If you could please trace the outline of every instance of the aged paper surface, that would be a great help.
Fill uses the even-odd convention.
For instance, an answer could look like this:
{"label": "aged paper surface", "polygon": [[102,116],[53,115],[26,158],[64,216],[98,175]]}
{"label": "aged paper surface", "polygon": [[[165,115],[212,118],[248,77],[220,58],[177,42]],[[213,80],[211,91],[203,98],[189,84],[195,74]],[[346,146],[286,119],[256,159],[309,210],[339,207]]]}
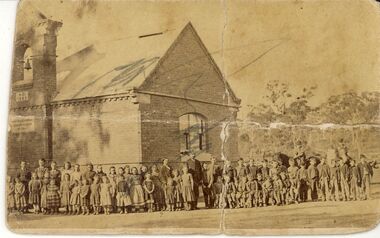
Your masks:
{"label": "aged paper surface", "polygon": [[18,7],[14,48],[9,119],[7,175],[7,222],[10,229],[19,233],[192,234],[338,234],[365,231],[376,226],[380,218],[380,174],[379,80],[380,16],[376,1],[170,1],[22,0]]}

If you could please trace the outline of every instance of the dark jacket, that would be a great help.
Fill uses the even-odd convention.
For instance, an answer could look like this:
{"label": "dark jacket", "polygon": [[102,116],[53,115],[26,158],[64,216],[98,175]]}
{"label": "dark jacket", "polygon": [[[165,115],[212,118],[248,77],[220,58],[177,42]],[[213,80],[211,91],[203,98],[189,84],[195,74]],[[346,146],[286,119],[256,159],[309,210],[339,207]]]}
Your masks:
{"label": "dark jacket", "polygon": [[196,159],[190,159],[187,161],[187,165],[189,169],[189,173],[192,174],[193,179],[194,183],[199,184],[201,182],[202,178],[202,167],[200,161],[199,161]]}

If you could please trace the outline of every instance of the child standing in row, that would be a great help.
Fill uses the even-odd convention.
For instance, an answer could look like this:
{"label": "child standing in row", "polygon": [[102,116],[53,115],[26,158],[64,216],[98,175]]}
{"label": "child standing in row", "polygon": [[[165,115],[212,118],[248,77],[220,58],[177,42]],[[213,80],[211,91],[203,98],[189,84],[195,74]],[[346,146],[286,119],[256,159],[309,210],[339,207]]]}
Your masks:
{"label": "child standing in row", "polygon": [[179,175],[179,171],[176,169],[174,169],[173,172],[173,184],[175,187],[175,199],[176,204],[175,206],[177,211],[183,209],[183,201],[181,183],[181,176]]}
{"label": "child standing in row", "polygon": [[130,178],[131,180],[131,195],[132,203],[134,210],[138,211],[142,211],[141,210],[145,204],[143,187],[142,186],[142,180],[141,175],[138,174],[138,171],[136,167],[133,167],[132,170],[132,174]]}
{"label": "child standing in row", "polygon": [[246,207],[250,208],[254,206],[256,207],[257,205],[257,197],[258,193],[257,188],[258,190],[257,182],[258,181],[254,180],[252,175],[248,175],[248,179],[246,187],[248,192],[247,197]]}
{"label": "child standing in row", "polygon": [[[50,182],[49,178],[50,176],[48,170],[43,176],[42,184],[41,189],[41,198],[40,196],[41,201],[40,204],[42,213],[45,214],[47,213],[47,200],[48,186]],[[38,172],[37,175],[38,177]]]}
{"label": "child standing in row", "polygon": [[80,205],[82,209],[82,215],[89,215],[89,200],[88,195],[89,197],[90,188],[88,184],[88,180],[84,178],[82,180],[82,184],[79,189]]}
{"label": "child standing in row", "polygon": [[351,160],[350,163],[350,169],[349,173],[350,181],[350,192],[353,200],[355,200],[359,199],[360,195],[360,188],[359,190],[360,184],[360,176],[358,168],[356,165],[354,160]]}
{"label": "child standing in row", "polygon": [[100,191],[99,176],[94,176],[94,178],[93,182],[90,186],[90,206],[92,207],[93,211],[93,215],[98,215],[100,211]]}
{"label": "child standing in row", "polygon": [[124,214],[123,213],[127,214],[129,206],[132,204],[130,196],[130,191],[129,186],[123,175],[123,168],[119,167],[118,172],[119,172],[116,178],[116,201],[118,210],[120,214]]}
{"label": "child standing in row", "polygon": [[60,206],[60,201],[59,188],[56,184],[56,180],[55,179],[51,179],[49,184],[47,187],[47,207],[51,214],[58,213],[58,210]]}
{"label": "child standing in row", "polygon": [[37,214],[39,213],[40,208],[39,208],[42,184],[40,180],[37,176],[37,173],[32,173],[32,175],[31,180],[30,180],[28,185],[29,195],[29,204],[33,206],[34,213]]}
{"label": "child standing in row", "polygon": [[151,175],[150,173],[146,173],[145,176],[146,178],[143,183],[143,187],[145,192],[145,200],[147,204],[148,208],[148,212],[153,212],[154,197],[154,193],[155,187],[154,183],[151,179]]}
{"label": "child standing in row", "polygon": [[268,176],[262,184],[263,196],[262,201],[263,199],[263,205],[265,206],[270,205],[268,204],[274,205],[273,188],[273,186],[272,179]]}
{"label": "child standing in row", "polygon": [[8,213],[11,213],[15,207],[15,185],[12,178],[13,177],[7,176],[7,188],[6,186],[7,197]]}
{"label": "child standing in row", "polygon": [[103,182],[100,186],[100,203],[103,208],[104,212],[106,215],[110,215],[110,211],[112,204],[112,200],[111,198],[113,194],[112,187],[112,186],[108,177],[104,176],[102,177]]}
{"label": "child standing in row", "polygon": [[192,175],[189,172],[188,174],[188,170],[187,166],[184,166],[183,169],[183,174],[181,177],[181,181],[182,193],[185,206],[186,211],[187,210],[190,210],[191,206],[191,204],[195,199],[193,188],[194,184]]}
{"label": "child standing in row", "polygon": [[336,163],[335,160],[332,160],[331,162],[330,175],[330,185],[331,197],[332,201],[339,201],[339,184],[338,186],[340,176],[339,175],[339,169],[340,168],[336,167]]}
{"label": "child standing in row", "polygon": [[284,200],[283,195],[283,183],[281,179],[277,173],[273,175],[274,180],[273,183],[273,187],[274,199],[277,206],[282,205]]}
{"label": "child standing in row", "polygon": [[170,211],[174,211],[175,197],[175,187],[174,187],[172,178],[169,177],[167,180],[167,185],[165,187],[165,191],[164,189],[166,202],[167,210]]}
{"label": "child standing in row", "polygon": [[17,210],[21,213],[24,213],[25,209],[27,205],[26,203],[25,192],[25,186],[18,177],[17,179],[16,177],[15,192],[15,201]]}
{"label": "child standing in row", "polygon": [[71,192],[70,190],[71,186],[70,175],[69,173],[64,173],[63,176],[63,180],[61,181],[60,188],[61,203],[61,207],[64,207],[65,209],[65,214],[70,214],[71,210],[70,201]]}
{"label": "child standing in row", "polygon": [[79,182],[78,180],[74,180],[72,183],[72,193],[70,199],[70,204],[72,212],[74,215],[78,215],[79,213],[81,203],[80,194],[80,189]]}

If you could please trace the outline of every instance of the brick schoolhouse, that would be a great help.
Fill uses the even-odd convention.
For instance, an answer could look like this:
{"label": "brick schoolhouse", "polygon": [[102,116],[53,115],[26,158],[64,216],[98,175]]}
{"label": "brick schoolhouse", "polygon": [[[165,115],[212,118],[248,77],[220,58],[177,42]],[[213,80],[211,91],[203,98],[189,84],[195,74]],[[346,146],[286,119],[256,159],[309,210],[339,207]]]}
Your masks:
{"label": "brick schoolhouse", "polygon": [[[62,24],[39,16],[34,22],[32,34],[17,34],[15,48],[9,124],[8,157],[9,167],[14,167],[21,160],[26,160],[31,166],[35,166],[39,158],[56,161],[61,164],[65,161],[85,163],[90,161],[95,164],[132,163],[152,162],[166,158],[172,161],[178,160],[182,152],[191,150],[198,154],[210,154],[220,159],[222,155],[235,161],[238,157],[236,118],[240,103],[190,22],[180,32],[170,31],[138,36],[99,46],[90,46],[59,61],[56,55],[57,33]],[[144,55],[136,51],[133,49],[144,49]]]}

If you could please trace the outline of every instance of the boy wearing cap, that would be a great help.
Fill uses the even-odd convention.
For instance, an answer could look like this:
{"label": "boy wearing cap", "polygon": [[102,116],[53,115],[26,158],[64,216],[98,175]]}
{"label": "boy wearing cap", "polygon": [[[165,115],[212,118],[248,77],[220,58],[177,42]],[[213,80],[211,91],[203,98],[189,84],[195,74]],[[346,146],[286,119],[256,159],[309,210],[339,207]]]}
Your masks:
{"label": "boy wearing cap", "polygon": [[347,163],[342,157],[339,162],[340,166],[339,168],[340,178],[340,185],[343,201],[345,201],[349,200],[350,195],[348,183],[349,175],[349,168]]}
{"label": "boy wearing cap", "polygon": [[326,159],[323,157],[322,156],[320,163],[317,167],[319,172],[319,185],[322,201],[330,200],[330,188],[329,184],[330,178],[330,169],[328,165],[326,163]]}
{"label": "boy wearing cap", "polygon": [[298,172],[298,168],[295,164],[295,160],[292,158],[290,158],[289,161],[289,165],[290,165],[287,171],[288,171],[289,178],[290,184],[290,192],[289,190],[291,200],[292,200],[296,203],[298,203],[298,181],[297,176]]}
{"label": "boy wearing cap", "polygon": [[361,185],[361,189],[363,194],[363,198],[366,199],[370,199],[370,179],[373,175],[373,171],[372,168],[366,160],[366,156],[364,155],[360,155],[360,161],[357,166],[359,170],[360,176]]}
{"label": "boy wearing cap", "polygon": [[350,184],[350,189],[351,197],[353,200],[357,200],[359,198],[360,194],[359,189],[361,180],[360,182],[360,179],[359,170],[355,163],[355,160],[351,159],[353,160],[350,160],[349,176]]}
{"label": "boy wearing cap", "polygon": [[310,159],[310,165],[307,170],[309,186],[311,191],[311,200],[313,201],[317,201],[318,199],[318,194],[317,190],[319,177],[319,172],[316,166],[316,159],[317,158],[313,157],[311,158]]}
{"label": "boy wearing cap", "polygon": [[339,174],[339,169],[340,168],[336,167],[336,162],[335,160],[331,160],[330,176],[331,197],[333,201],[339,201],[339,185],[338,187],[340,177]]}
{"label": "boy wearing cap", "polygon": [[298,191],[299,197],[301,202],[305,202],[307,199],[308,185],[307,187],[308,177],[308,173],[305,167],[305,165],[304,161],[301,161],[300,163],[301,167],[298,171],[297,173],[298,187]]}

